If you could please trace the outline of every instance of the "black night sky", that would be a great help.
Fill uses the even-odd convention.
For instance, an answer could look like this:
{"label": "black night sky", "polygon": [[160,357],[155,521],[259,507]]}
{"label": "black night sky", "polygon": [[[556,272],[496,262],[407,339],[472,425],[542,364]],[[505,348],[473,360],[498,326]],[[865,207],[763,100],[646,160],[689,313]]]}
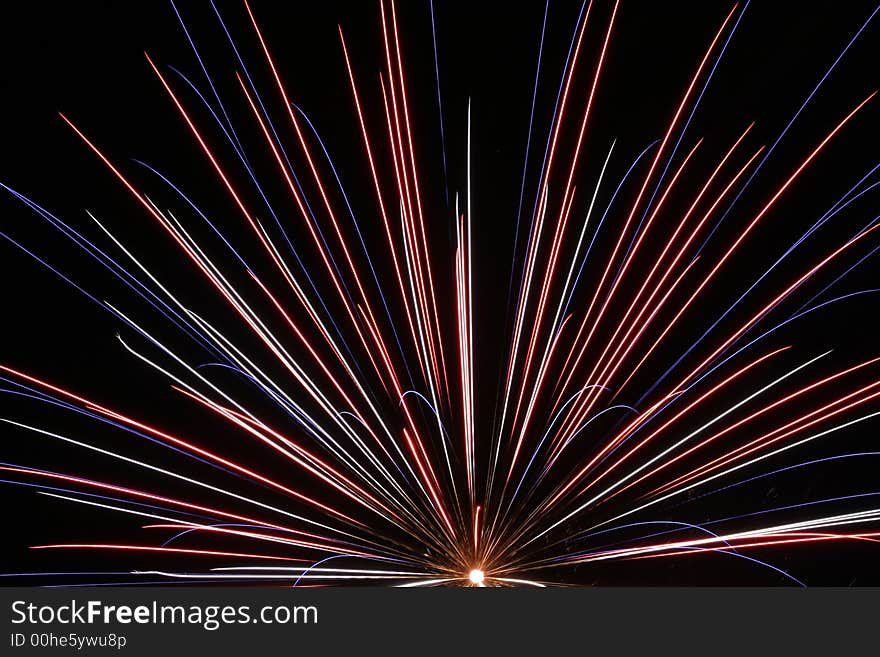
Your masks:
{"label": "black night sky", "polygon": [[[27,196],[109,250],[114,247],[84,212],[87,208],[175,288],[186,305],[222,324],[243,344],[257,347],[172,241],[57,114],[62,111],[160,207],[179,211],[186,226],[198,224],[171,190],[135,160],[147,163],[181,187],[276,288],[282,285],[145,59],[145,51],[167,77],[226,162],[234,162],[213,120],[172,66],[207,91],[202,73],[169,2],[21,3],[0,22],[1,182]],[[507,297],[544,2],[434,1],[447,167],[444,172],[429,1],[400,1],[399,17],[413,128],[431,247],[447,273],[452,271],[454,220],[446,198],[466,189],[466,107],[472,102],[477,441],[484,460],[495,421],[513,308]],[[0,240],[2,307],[0,361],[261,468],[266,474],[322,496],[323,490],[170,388],[168,380],[127,353],[115,336],[153,355],[140,336],[6,240]],[[752,121],[755,125],[731,166],[739,168],[761,144],[769,147],[874,8],[872,2],[779,2],[752,0],[702,100],[669,171],[702,138],[688,175],[659,220],[664,235],[726,150]],[[378,1],[251,2],[293,102],[306,113],[325,142],[371,250],[384,243],[337,30],[342,27],[378,149],[378,166],[390,180],[378,75],[384,66]],[[612,140],[616,148],[597,202],[602,209],[635,156],[664,133],[685,88],[732,2],[622,2],[576,176],[576,214],[582,217]],[[875,98],[847,125],[784,195],[620,399],[632,403],[780,255],[878,161],[880,102]],[[144,543],[157,538],[138,528],[147,521],[38,495],[36,489],[3,483],[0,488],[5,513],[0,572],[123,571],[156,567],[197,571],[205,565],[188,557],[33,551],[28,546],[49,543]],[[707,271],[785,179],[838,122],[880,85],[880,16],[861,35],[777,147],[702,254],[694,272]],[[711,401],[676,431],[692,430],[762,383],[829,349],[834,351],[785,391],[877,355],[877,295],[867,294],[787,327],[741,357],[733,369],[774,348],[793,346],[759,376]],[[696,523],[805,502],[880,491],[879,458],[865,456],[767,478],[736,492],[664,507],[649,518]],[[256,171],[311,272],[322,266],[235,80],[239,65],[208,1],[189,0],[178,5]],[[19,201],[0,193],[0,232],[43,258],[99,299],[106,300],[180,349],[193,362],[210,362],[210,355],[180,337],[119,282]],[[790,580],[750,562],[718,554],[585,565],[542,576],[552,581],[592,585],[788,585]],[[233,487],[237,480],[92,420],[10,393],[1,385],[0,417],[39,426]],[[95,477],[184,497],[190,488],[9,425],[0,427],[0,461]],[[782,546],[750,552],[812,585],[879,585],[876,543],[834,541],[812,546]],[[550,0],[519,239],[535,200],[539,166],[580,1]],[[880,197],[875,189],[833,219],[779,268],[717,330],[726,336],[793,280],[880,214]],[[297,149],[242,2],[216,3],[292,152]],[[878,422],[866,421],[739,477],[838,454],[878,451]],[[613,2],[595,0],[572,93],[572,116],[580,117]],[[782,305],[766,328],[790,315],[880,243],[874,234]],[[625,216],[622,203],[610,215],[573,306],[586,303]],[[880,287],[875,256],[866,260],[822,298]],[[574,468],[621,419],[616,416],[565,458],[563,467]],[[280,425],[285,417],[232,376],[218,377]],[[453,336],[454,286],[448,276],[437,285],[442,321]],[[766,430],[824,403],[811,397],[750,431]],[[829,399],[877,379],[875,366],[824,393]],[[836,513],[876,507],[878,498],[869,496],[829,506]],[[571,118],[559,137],[568,154],[577,132]],[[633,505],[621,497],[599,512],[603,519]],[[609,309],[609,317],[624,313],[632,282]],[[248,490],[282,505],[285,497],[249,484]],[[588,512],[567,530],[573,535],[594,524]],[[251,204],[259,198],[232,166]],[[380,279],[393,280],[389,262],[378,262]],[[629,182],[620,199],[630,201],[638,189]],[[0,472],[0,478],[33,483],[28,477]],[[811,516],[805,508],[784,517],[792,521]],[[328,498],[354,514],[358,509],[328,494]],[[648,241],[646,260],[664,244]],[[211,239],[202,223],[196,236]],[[224,254],[214,239],[212,257]],[[8,583],[47,583],[25,578]]]}

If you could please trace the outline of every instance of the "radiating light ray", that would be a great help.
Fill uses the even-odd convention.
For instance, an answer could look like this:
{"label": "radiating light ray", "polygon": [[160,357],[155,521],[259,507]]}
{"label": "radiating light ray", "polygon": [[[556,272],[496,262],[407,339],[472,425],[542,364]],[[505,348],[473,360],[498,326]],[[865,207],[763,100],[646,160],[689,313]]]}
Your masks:
{"label": "radiating light ray", "polygon": [[[584,315],[581,327],[578,331],[575,342],[581,344],[571,370],[576,369],[600,322],[626,270],[625,266],[615,279],[600,308],[596,320],[592,316],[592,312],[625,236],[644,195],[648,185],[689,98],[708,60],[736,9],[735,5],[716,33],[688,86],[660,144],[631,207],[602,275]],[[582,333],[588,325],[588,319],[590,328],[585,338],[581,340]],[[631,261],[634,254],[627,255],[627,262]]]}

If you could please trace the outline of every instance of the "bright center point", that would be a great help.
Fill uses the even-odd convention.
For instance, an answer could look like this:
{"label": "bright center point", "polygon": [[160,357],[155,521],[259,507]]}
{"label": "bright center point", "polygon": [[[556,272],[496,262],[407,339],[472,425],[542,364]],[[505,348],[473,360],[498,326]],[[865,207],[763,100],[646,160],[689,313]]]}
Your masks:
{"label": "bright center point", "polygon": [[482,584],[484,580],[485,576],[483,571],[479,569],[472,569],[469,574],[469,578],[470,582],[476,585]]}

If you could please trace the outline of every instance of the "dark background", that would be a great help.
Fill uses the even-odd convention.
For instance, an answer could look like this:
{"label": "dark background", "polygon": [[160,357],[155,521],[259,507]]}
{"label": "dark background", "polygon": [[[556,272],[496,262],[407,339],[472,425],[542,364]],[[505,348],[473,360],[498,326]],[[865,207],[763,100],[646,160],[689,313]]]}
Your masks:
{"label": "dark background", "polygon": [[[176,182],[230,235],[247,238],[240,218],[143,57],[145,49],[160,67],[172,65],[206,86],[171,7],[162,2],[27,3],[0,25],[3,152],[0,179],[96,239],[100,235],[82,211],[88,207],[176,285],[186,302],[201,310],[218,306],[171,242],[55,113],[61,110],[152,196],[175,210],[181,203],[130,158],[146,160]],[[468,97],[473,102],[474,202],[479,422],[486,434],[492,427],[498,363],[505,355],[497,338],[511,312],[505,302],[543,3],[436,2],[436,14],[450,191],[464,190],[464,132]],[[255,458],[229,431],[169,390],[166,381],[124,352],[113,335],[133,336],[126,328],[9,244],[0,244],[3,315],[0,360],[183,435],[208,436],[216,449]],[[749,8],[681,147],[705,137],[689,188],[691,192],[750,121],[758,122],[741,154],[772,141],[874,6],[868,2],[754,2]],[[378,2],[273,3],[255,0],[252,5],[293,100],[308,113],[324,139],[370,242],[381,237],[371,226],[374,201],[335,27],[344,29],[376,140],[380,139],[381,99],[375,80],[382,64]],[[590,191],[612,138],[618,141],[607,179],[615,184],[637,153],[663,132],[697,63],[731,5],[725,2],[629,3],[622,4],[577,181]],[[668,346],[655,366],[668,365],[707,323],[876,162],[879,110],[875,100],[834,141],[760,227]],[[878,86],[879,24],[865,32],[774,154],[717,237],[723,247],[830,128]],[[94,568],[94,556],[71,553],[33,555],[26,546],[46,542],[108,542],[132,535],[138,522],[36,495],[32,490],[8,486],[2,492],[8,528],[0,557],[3,571]],[[445,201],[428,3],[405,2],[400,17],[425,205],[433,215],[432,244],[445,254],[452,225]],[[868,459],[772,480],[739,495],[667,514],[690,523],[810,499],[877,490],[875,468]],[[788,367],[828,348],[836,351],[816,372],[828,372],[876,354],[875,299],[869,296],[798,325],[763,348],[795,343]],[[784,580],[738,560],[714,556],[592,566],[565,578],[567,582],[611,584],[778,584]],[[149,323],[151,316],[121,287],[13,198],[0,201],[1,230],[59,266],[85,288]],[[260,171],[271,177],[273,163],[259,156],[260,138],[235,82],[236,62],[208,3],[186,2],[179,7]],[[877,584],[876,549],[867,544],[763,551],[762,556],[813,584]],[[153,485],[159,481],[86,456],[26,432],[3,427],[0,460]],[[537,151],[542,147],[579,2],[551,2],[525,207],[531,208]],[[876,193],[833,222],[725,325],[733,329],[790,278],[878,214]],[[0,401],[3,418],[38,420],[38,425],[88,436],[170,466],[180,461],[89,423],[6,395]],[[279,125],[287,125],[242,5],[235,1],[217,3]],[[572,112],[579,111],[611,7],[600,1],[591,20]],[[876,446],[877,424],[869,422],[799,454],[800,460]],[[872,259],[841,283],[840,293],[877,285],[876,265]],[[195,117],[207,126],[209,118],[178,78],[167,72]],[[832,271],[788,306],[790,312],[833,279]],[[101,556],[101,568],[134,568],[132,559]],[[266,182],[274,199],[284,199],[281,181]],[[265,469],[282,479],[286,471],[270,461]],[[607,182],[597,206],[606,204],[613,184]],[[632,383],[636,398],[651,381]],[[277,202],[291,217],[296,208]],[[599,240],[599,254],[611,246]]]}

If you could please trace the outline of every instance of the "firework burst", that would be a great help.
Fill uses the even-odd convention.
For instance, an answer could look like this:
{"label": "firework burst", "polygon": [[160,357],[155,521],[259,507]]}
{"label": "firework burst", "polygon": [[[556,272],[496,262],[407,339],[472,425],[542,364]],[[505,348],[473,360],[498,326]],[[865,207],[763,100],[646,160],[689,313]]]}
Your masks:
{"label": "firework burst", "polygon": [[[740,560],[776,581],[803,582],[772,563],[774,553],[880,539],[880,506],[855,480],[847,494],[782,505],[749,505],[748,487],[875,457],[870,449],[805,457],[805,448],[880,415],[878,358],[868,354],[829,366],[831,351],[799,348],[789,329],[831,314],[850,299],[872,298],[873,288],[841,293],[836,285],[878,250],[877,217],[863,210],[880,164],[852,180],[842,195],[803,226],[769,266],[759,265],[760,231],[835,142],[856,129],[875,94],[841,100],[840,112],[757,202],[744,202],[780,142],[878,12],[866,16],[775,139],[758,144],[751,118],[743,118],[723,145],[692,137],[692,120],[749,7],[738,3],[700,36],[706,42],[657,140],[632,153],[591,133],[620,25],[620,3],[583,2],[578,15],[545,134],[536,128],[549,4],[545,7],[517,215],[510,221],[513,249],[503,337],[481,335],[481,217],[473,197],[480,178],[471,106],[444,109],[436,31],[431,39],[443,175],[452,180],[461,160],[461,186],[427,176],[420,133],[396,2],[379,0],[381,72],[364,69],[341,27],[339,83],[347,93],[363,156],[362,170],[339,172],[311,117],[296,104],[254,8],[244,5],[258,61],[244,56],[220,12],[213,10],[237,62],[234,95],[221,92],[177,8],[173,6],[200,69],[197,81],[146,56],[149,69],[207,165],[227,210],[221,218],[152,165],[118,163],[72,115],[60,117],[128,194],[140,217],[156,224],[188,276],[198,277],[198,299],[157,261],[155,252],[120,237],[112,222],[88,211],[88,228],[77,227],[4,183],[5,190],[52,226],[127,293],[113,302],[9,234],[2,236],[111,315],[120,328],[119,354],[162,376],[203,430],[137,414],[57,383],[52,375],[0,364],[5,393],[15,408],[34,403],[64,428],[6,413],[0,420],[50,447],[72,449],[101,464],[100,474],[24,463],[0,463],[4,483],[27,487],[77,512],[78,535],[88,534],[88,512],[124,519],[117,538],[31,545],[63,561],[70,551],[139,564],[119,571],[28,573],[65,584],[174,582],[503,586],[582,582],[599,563],[716,558]],[[461,154],[447,148],[444,110],[465,116]],[[342,181],[360,178],[373,200],[353,203]],[[500,355],[496,374],[478,352],[493,349]],[[822,231],[846,212],[848,231]],[[736,262],[738,283],[732,293],[725,275]],[[82,427],[109,428],[108,439]]]}

